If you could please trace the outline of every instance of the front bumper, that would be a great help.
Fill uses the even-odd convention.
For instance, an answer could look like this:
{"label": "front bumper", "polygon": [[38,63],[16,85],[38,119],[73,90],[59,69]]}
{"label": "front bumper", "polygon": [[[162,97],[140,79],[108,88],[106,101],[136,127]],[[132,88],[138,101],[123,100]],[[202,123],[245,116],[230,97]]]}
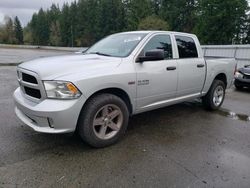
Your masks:
{"label": "front bumper", "polygon": [[62,100],[46,99],[38,103],[32,102],[34,101],[29,100],[24,97],[20,88],[17,88],[13,95],[14,97],[16,107],[15,108],[15,112],[17,116],[22,122],[30,127],[34,130],[38,132],[47,133],[66,133],[75,131],[79,115],[83,105],[86,100],[82,95],[79,99],[71,100]]}
{"label": "front bumper", "polygon": [[236,78],[234,82],[235,85],[242,87],[249,87],[250,89],[250,79],[246,79]]}

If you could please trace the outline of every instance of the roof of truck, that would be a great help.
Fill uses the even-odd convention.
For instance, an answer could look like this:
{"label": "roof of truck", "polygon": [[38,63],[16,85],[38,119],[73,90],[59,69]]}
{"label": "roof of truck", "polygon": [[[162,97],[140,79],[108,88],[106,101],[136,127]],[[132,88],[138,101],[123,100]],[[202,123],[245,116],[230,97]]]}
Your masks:
{"label": "roof of truck", "polygon": [[179,34],[183,34],[194,35],[192,33],[188,33],[173,31],[168,31],[154,30],[147,31],[146,29],[145,31],[143,30],[139,31],[134,31],[120,32],[123,33],[143,33],[147,34],[152,33],[162,33],[167,32],[165,33]]}
{"label": "roof of truck", "polygon": [[143,30],[139,31],[136,31],[122,32],[119,34],[126,33],[142,33],[147,34],[162,33],[174,34],[185,35],[190,35],[195,36],[194,34],[181,32],[171,31],[154,30]]}

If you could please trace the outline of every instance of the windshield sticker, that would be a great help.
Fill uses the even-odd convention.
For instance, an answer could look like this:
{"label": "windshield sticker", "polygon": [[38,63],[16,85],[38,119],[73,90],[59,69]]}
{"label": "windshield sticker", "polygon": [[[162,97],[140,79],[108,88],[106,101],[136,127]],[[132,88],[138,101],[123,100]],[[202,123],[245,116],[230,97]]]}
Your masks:
{"label": "windshield sticker", "polygon": [[141,40],[141,37],[134,37],[136,38],[126,39],[125,38],[124,43],[130,42],[139,41]]}

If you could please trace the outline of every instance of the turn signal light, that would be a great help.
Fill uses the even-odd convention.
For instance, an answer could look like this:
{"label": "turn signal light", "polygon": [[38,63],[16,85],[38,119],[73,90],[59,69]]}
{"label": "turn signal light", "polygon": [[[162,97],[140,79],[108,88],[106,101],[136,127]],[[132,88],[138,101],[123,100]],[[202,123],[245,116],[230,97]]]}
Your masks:
{"label": "turn signal light", "polygon": [[67,85],[66,85],[69,91],[70,91],[74,94],[77,94],[78,90],[72,83],[67,83]]}

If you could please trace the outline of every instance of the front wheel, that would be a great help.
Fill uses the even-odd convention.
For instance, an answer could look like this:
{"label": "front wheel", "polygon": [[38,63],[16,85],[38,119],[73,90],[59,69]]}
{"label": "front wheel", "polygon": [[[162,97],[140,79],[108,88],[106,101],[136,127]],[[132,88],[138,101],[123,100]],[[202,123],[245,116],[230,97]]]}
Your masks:
{"label": "front wheel", "polygon": [[101,94],[96,96],[95,96],[89,100],[84,108],[81,113],[78,124],[78,130],[80,135],[82,139],[90,145],[97,148],[104,147],[108,146],[116,142],[124,135],[127,128],[129,116],[128,108],[122,99],[114,95],[110,94]]}
{"label": "front wheel", "polygon": [[225,91],[226,87],[223,81],[219,80],[214,80],[211,87],[206,95],[202,99],[203,105],[204,105],[206,109],[211,110],[216,110],[220,108],[223,103],[225,96]]}

